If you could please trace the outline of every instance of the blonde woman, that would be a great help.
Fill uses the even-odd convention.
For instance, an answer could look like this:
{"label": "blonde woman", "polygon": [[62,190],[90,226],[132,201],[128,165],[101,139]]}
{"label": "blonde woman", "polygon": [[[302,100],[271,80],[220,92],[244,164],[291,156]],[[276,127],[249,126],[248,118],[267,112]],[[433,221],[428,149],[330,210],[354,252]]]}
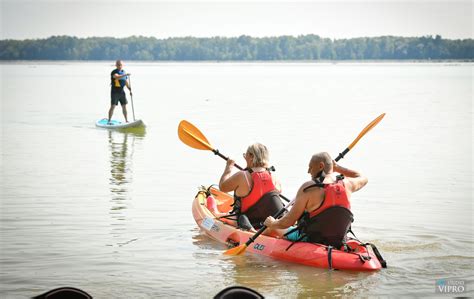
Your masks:
{"label": "blonde woman", "polygon": [[234,192],[235,205],[233,211],[237,216],[239,227],[250,230],[259,229],[267,217],[275,214],[284,207],[280,199],[279,194],[281,189],[280,185],[272,175],[269,168],[269,156],[268,149],[262,144],[256,143],[249,146],[243,155],[247,166],[244,170],[238,172],[231,175],[231,170],[235,163],[233,159],[228,159],[223,173],[220,179],[219,186],[220,190],[227,192]]}

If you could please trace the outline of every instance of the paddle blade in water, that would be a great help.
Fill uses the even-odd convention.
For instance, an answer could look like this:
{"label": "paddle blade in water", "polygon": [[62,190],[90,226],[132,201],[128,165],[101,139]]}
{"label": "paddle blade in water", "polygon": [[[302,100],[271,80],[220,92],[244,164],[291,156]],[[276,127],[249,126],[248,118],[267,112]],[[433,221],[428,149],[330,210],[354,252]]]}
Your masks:
{"label": "paddle blade in water", "polygon": [[178,127],[178,135],[181,141],[191,147],[196,149],[205,150],[213,150],[212,146],[209,143],[206,137],[193,125],[185,120],[182,120]]}
{"label": "paddle blade in water", "polygon": [[234,256],[240,255],[244,253],[247,247],[247,245],[245,244],[243,244],[236,247],[230,249],[224,252],[225,255],[229,255]]}

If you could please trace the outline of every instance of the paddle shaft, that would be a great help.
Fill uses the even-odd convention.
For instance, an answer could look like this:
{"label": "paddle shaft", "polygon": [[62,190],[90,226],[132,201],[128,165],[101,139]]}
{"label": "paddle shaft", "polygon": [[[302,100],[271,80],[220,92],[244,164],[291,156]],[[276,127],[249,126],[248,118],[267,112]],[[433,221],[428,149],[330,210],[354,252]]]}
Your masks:
{"label": "paddle shaft", "polygon": [[[229,157],[227,157],[222,154],[216,149],[212,149],[212,152],[216,155],[222,158],[227,161],[229,160]],[[243,170],[243,168],[237,164],[235,162],[234,167],[235,167],[239,169],[239,170]]]}
{"label": "paddle shaft", "polygon": [[338,153],[340,154],[335,158],[336,163],[337,162],[341,159],[345,157],[344,156],[350,151],[350,148],[346,148],[342,153]]}
{"label": "paddle shaft", "polygon": [[[249,238],[247,242],[245,243],[245,247],[246,247],[255,241],[256,238],[264,232],[267,227],[264,224],[253,236]],[[283,208],[276,214],[273,217],[276,219],[280,217],[288,208],[294,204],[295,200],[296,199],[293,199]]]}
{"label": "paddle shaft", "polygon": [[133,97],[131,89],[132,88],[131,83],[131,78],[132,77],[128,76],[130,90],[130,94],[131,102],[132,110],[133,120],[135,121],[134,107],[133,102]]}

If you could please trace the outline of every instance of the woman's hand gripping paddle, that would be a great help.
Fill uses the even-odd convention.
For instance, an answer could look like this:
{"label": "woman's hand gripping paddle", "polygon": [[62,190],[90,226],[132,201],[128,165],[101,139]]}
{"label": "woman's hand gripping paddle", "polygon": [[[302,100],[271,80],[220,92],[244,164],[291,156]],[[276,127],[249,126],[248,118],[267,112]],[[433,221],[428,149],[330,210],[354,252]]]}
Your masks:
{"label": "woman's hand gripping paddle", "polygon": [[[368,125],[364,128],[354,141],[341,153],[339,155],[335,160],[336,162],[343,158],[345,154],[347,154],[357,143],[363,136],[380,122],[385,115],[385,112],[375,119]],[[264,232],[267,227],[265,225],[256,232],[253,236],[249,238],[247,242],[243,244],[230,249],[224,252],[224,254],[229,255],[240,255],[244,253],[246,249],[250,244],[254,242],[257,237]],[[295,199],[293,199],[289,204],[282,209],[275,215],[273,217],[277,220],[283,213],[286,210],[294,203]]]}

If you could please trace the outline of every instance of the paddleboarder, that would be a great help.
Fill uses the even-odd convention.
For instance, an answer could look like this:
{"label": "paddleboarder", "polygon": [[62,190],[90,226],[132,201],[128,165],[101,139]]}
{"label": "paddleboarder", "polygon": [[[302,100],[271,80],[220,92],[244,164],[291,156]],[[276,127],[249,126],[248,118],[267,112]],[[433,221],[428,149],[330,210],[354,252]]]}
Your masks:
{"label": "paddleboarder", "polygon": [[111,73],[111,104],[108,115],[108,123],[110,123],[115,108],[118,104],[120,102],[125,120],[128,124],[127,111],[126,106],[128,102],[124,90],[125,85],[129,90],[131,97],[132,93],[131,87],[127,79],[132,74],[126,73],[123,69],[123,64],[122,60],[117,60],[115,64],[116,68]]}

